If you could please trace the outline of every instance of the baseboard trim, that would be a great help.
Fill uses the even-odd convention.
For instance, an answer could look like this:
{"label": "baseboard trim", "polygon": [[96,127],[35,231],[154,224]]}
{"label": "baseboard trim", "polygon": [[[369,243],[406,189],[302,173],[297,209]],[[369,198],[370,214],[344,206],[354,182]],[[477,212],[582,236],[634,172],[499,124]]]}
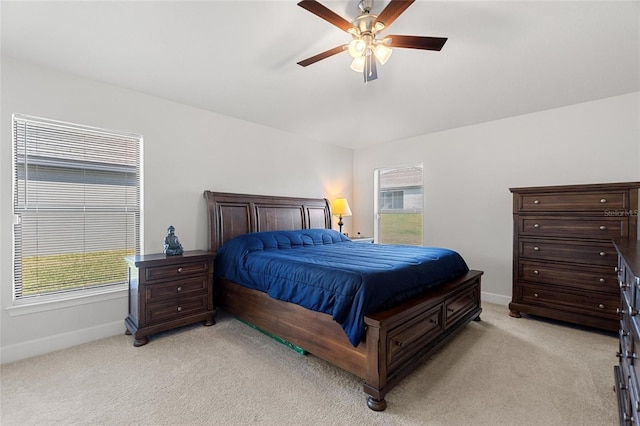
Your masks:
{"label": "baseboard trim", "polygon": [[7,346],[0,349],[0,363],[4,364],[40,355],[108,337],[124,333],[125,328],[122,320],[108,323],[87,328],[68,332]]}
{"label": "baseboard trim", "polygon": [[511,302],[511,297],[482,291],[481,294],[481,300],[490,303],[506,306]]}
{"label": "baseboard trim", "polygon": [[[123,321],[115,321],[96,326],[55,335],[7,346],[0,349],[0,364],[8,363],[48,353],[100,339],[124,333],[124,326]],[[512,297],[486,292],[481,292],[481,300],[490,303],[506,306],[510,303]]]}

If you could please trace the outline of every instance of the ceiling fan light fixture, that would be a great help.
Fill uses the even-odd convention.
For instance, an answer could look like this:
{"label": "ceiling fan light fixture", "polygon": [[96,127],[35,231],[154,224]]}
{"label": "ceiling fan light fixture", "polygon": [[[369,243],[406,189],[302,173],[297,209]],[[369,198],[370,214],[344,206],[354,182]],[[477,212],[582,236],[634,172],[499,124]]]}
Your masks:
{"label": "ceiling fan light fixture", "polygon": [[360,39],[353,39],[349,44],[348,50],[350,55],[354,58],[357,58],[363,56],[366,50],[366,46],[367,46],[364,40]]}
{"label": "ceiling fan light fixture", "polygon": [[361,73],[364,71],[365,63],[365,56],[362,56],[354,58],[350,66],[351,69],[356,72]]}
{"label": "ceiling fan light fixture", "polygon": [[393,52],[392,49],[383,43],[378,43],[380,44],[377,44],[374,50],[374,54],[378,61],[383,65],[387,62]]}

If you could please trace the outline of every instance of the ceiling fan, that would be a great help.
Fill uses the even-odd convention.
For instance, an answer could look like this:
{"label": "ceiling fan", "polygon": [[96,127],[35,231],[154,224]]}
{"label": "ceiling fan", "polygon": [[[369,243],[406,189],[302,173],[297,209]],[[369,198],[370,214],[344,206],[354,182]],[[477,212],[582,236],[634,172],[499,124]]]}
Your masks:
{"label": "ceiling fan", "polygon": [[382,37],[379,33],[388,28],[415,0],[391,0],[379,15],[371,14],[373,0],[359,0],[360,15],[351,23],[315,0],[303,0],[298,3],[299,6],[316,15],[351,35],[353,39],[350,43],[336,47],[301,61],[297,64],[305,67],[321,60],[345,51],[349,52],[353,59],[351,69],[357,72],[362,72],[366,83],[377,78],[376,60],[382,64],[386,63],[390,56],[393,47],[440,51],[448,38],[399,35],[389,35]]}

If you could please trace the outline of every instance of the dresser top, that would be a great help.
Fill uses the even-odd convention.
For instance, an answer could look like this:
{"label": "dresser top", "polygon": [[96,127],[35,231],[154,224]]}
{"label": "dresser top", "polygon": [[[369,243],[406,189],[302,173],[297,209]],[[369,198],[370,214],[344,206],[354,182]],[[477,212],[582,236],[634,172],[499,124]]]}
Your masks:
{"label": "dresser top", "polygon": [[530,187],[508,188],[513,193],[542,192],[569,192],[592,191],[615,190],[625,190],[635,188],[640,188],[640,182],[616,182],[614,183],[584,184],[574,185],[543,186]]}
{"label": "dresser top", "polygon": [[184,261],[195,260],[200,257],[204,256],[213,258],[213,254],[211,252],[199,250],[193,251],[186,251],[181,255],[168,256],[163,253],[130,256],[126,257],[127,262],[139,266],[142,264],[149,266],[157,263],[165,265],[184,262]]}
{"label": "dresser top", "polygon": [[619,239],[614,240],[614,244],[619,254],[623,257],[635,276],[640,276],[640,241],[637,240]]}

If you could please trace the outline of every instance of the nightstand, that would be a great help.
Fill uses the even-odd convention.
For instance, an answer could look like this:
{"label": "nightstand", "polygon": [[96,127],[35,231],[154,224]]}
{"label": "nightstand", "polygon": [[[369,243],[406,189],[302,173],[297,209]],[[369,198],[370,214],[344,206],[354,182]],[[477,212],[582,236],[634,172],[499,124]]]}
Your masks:
{"label": "nightstand", "polygon": [[374,238],[372,237],[361,237],[357,238],[351,238],[351,241],[361,243],[372,243],[374,242]]}
{"label": "nightstand", "polygon": [[134,336],[133,346],[144,346],[149,340],[147,336],[160,332],[201,321],[207,326],[215,324],[215,310],[213,300],[213,270],[214,256],[208,251],[186,251],[182,255],[170,256],[159,254],[133,256],[125,257],[129,267],[129,314],[125,320],[126,334]]}

